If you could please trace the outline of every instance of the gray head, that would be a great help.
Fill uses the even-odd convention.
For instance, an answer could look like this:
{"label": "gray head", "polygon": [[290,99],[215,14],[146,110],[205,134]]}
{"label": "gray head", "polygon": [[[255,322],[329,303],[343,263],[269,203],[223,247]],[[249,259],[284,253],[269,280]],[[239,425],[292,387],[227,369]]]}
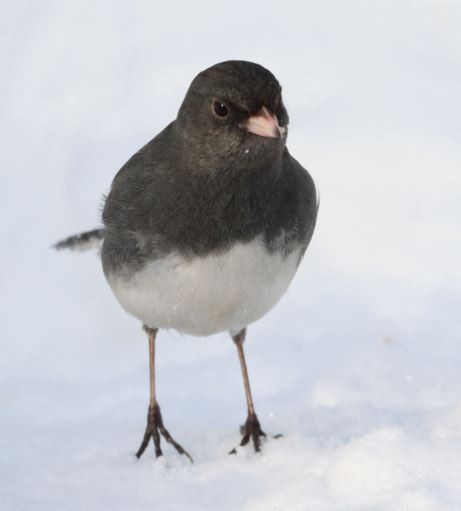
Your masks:
{"label": "gray head", "polygon": [[281,159],[287,136],[288,116],[282,101],[281,88],[277,80],[271,72],[257,64],[244,61],[227,61],[215,65],[199,73],[192,82],[178,113],[176,124],[183,141],[185,152],[189,161],[192,157],[197,168],[215,172],[222,168],[260,168],[268,164],[272,165]]}

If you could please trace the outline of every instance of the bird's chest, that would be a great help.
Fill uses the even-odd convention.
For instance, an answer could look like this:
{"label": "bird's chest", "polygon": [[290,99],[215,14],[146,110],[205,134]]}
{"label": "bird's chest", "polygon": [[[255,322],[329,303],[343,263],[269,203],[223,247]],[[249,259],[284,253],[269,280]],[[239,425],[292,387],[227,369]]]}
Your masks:
{"label": "bird's chest", "polygon": [[236,331],[259,319],[275,305],[286,290],[296,271],[301,253],[301,247],[294,249],[289,255],[278,251],[268,251],[259,237],[250,242],[236,244],[228,250],[210,254],[206,256],[187,258],[178,254],[171,254],[161,259],[150,262],[139,271],[127,277],[116,274],[109,275],[108,279],[114,293],[123,307],[150,327],[157,328],[171,328],[194,335],[208,335],[227,330]]}

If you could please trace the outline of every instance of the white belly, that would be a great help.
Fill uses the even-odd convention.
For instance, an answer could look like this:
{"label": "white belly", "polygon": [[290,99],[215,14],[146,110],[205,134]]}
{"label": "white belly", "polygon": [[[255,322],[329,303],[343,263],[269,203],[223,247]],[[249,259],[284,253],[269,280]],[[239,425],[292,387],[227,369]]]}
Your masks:
{"label": "white belly", "polygon": [[259,238],[250,242],[237,244],[227,252],[189,259],[173,254],[149,264],[129,278],[112,274],[108,278],[111,288],[124,309],[152,328],[171,328],[191,335],[204,336],[227,330],[236,332],[260,318],[270,310],[279,300],[288,287],[297,270],[301,249],[295,249],[289,256],[278,252],[268,252]]}

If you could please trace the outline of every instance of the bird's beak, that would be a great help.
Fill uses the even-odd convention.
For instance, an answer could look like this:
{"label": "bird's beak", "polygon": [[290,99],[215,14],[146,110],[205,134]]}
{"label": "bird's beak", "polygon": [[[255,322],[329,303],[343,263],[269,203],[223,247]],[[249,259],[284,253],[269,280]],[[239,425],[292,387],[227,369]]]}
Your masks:
{"label": "bird's beak", "polygon": [[244,128],[249,132],[263,137],[282,138],[285,131],[285,128],[279,126],[277,117],[264,106],[263,106],[257,114],[250,116],[246,122],[240,126]]}

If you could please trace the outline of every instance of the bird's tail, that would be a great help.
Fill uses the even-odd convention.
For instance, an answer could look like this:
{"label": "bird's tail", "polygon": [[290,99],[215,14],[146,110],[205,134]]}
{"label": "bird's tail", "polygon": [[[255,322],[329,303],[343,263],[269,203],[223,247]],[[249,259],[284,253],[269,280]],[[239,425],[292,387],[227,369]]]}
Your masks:
{"label": "bird's tail", "polygon": [[51,247],[57,250],[67,249],[79,251],[85,251],[94,248],[99,248],[102,244],[104,237],[104,230],[105,229],[101,228],[96,229],[71,236],[60,241]]}

